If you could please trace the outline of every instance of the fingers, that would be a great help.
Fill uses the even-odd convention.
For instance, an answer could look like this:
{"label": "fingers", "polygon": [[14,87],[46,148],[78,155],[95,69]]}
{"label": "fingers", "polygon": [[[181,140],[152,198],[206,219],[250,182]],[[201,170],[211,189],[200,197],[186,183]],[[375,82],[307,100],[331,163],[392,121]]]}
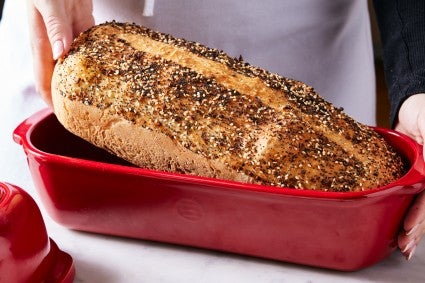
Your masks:
{"label": "fingers", "polygon": [[28,14],[28,19],[30,30],[31,47],[33,58],[33,62],[36,86],[37,90],[49,106],[52,106],[51,93],[51,82],[55,61],[66,54],[70,49],[73,38],[81,32],[94,25],[94,19],[92,15],[92,0],[71,0],[65,1],[43,0],[27,0]]}
{"label": "fingers", "polygon": [[416,247],[422,238],[425,232],[425,192],[418,195],[415,201],[406,216],[403,224],[404,230],[400,234],[398,238],[398,245],[401,251],[406,258],[409,259],[413,256]]}
{"label": "fingers", "polygon": [[28,2],[28,18],[30,30],[30,38],[34,72],[36,88],[45,102],[50,106],[52,106],[51,95],[51,80],[55,61],[53,60],[52,50],[43,19],[41,15],[30,0]]}
{"label": "fingers", "polygon": [[[403,224],[404,231],[399,234],[398,241],[398,245],[401,251],[407,259],[410,259],[413,255],[418,244],[421,240],[425,233],[425,191],[418,195],[406,215]],[[424,144],[425,136],[425,93],[419,93],[411,96],[402,103],[398,115],[398,122],[395,129],[408,135],[414,139],[420,144]],[[424,152],[424,160],[425,158],[425,150]]]}
{"label": "fingers", "polygon": [[[403,102],[400,108],[398,115],[398,121],[395,127],[395,130],[399,131],[409,136],[415,140],[419,144],[423,145],[425,140],[425,93],[420,93],[411,96]],[[425,161],[425,149],[422,154]]]}
{"label": "fingers", "polygon": [[404,133],[410,136],[420,144],[424,144],[425,134],[425,93],[410,96],[409,98],[404,101],[400,108],[398,115],[398,122],[395,128],[396,130]]}
{"label": "fingers", "polygon": [[38,11],[42,18],[44,23],[46,32],[51,46],[53,58],[55,60],[62,56],[65,52],[69,50],[73,38],[72,25],[72,14],[69,12],[73,9],[71,7],[73,1],[60,1],[38,0],[33,0],[33,4],[36,10]]}

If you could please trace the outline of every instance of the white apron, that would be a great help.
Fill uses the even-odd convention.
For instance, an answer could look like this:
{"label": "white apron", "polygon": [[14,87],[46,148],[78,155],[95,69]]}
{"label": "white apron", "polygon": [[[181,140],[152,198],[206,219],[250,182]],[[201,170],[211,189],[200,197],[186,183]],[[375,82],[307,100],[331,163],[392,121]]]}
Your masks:
{"label": "white apron", "polygon": [[[140,23],[157,30],[198,42],[223,50],[232,56],[237,57],[241,55],[248,62],[288,77],[300,80],[312,86],[323,96],[359,121],[371,125],[375,125],[376,96],[373,54],[367,1],[337,0],[261,0],[142,0],[94,0],[94,14],[96,23],[113,20]],[[22,16],[25,0],[20,0],[6,1],[3,20],[0,24],[0,71],[7,74],[9,82],[20,77],[31,77],[32,70],[28,42],[25,34],[19,38],[13,37],[17,30],[25,30],[26,18]]]}
{"label": "white apron", "polygon": [[175,36],[197,41],[212,47],[218,48],[235,57],[241,56],[252,65],[259,66],[288,77],[300,80],[312,86],[324,97],[339,107],[343,107],[347,113],[363,123],[375,126],[376,106],[375,80],[372,43],[367,1],[337,0],[261,0],[155,0],[136,1],[94,0],[95,19],[97,23],[115,19],[119,21],[135,22]]}

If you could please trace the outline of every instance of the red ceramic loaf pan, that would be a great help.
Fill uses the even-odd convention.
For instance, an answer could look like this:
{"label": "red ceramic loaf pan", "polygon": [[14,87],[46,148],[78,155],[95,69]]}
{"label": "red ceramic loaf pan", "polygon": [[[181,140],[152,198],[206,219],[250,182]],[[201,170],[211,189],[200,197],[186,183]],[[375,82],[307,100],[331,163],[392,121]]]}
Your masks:
{"label": "red ceramic loaf pan", "polygon": [[248,184],[137,168],[91,145],[67,132],[48,109],[35,114],[18,126],[14,133],[14,140],[23,146],[34,182],[47,210],[55,221],[71,229],[186,245],[344,271],[358,270],[378,262],[396,249],[396,239],[405,213],[414,198],[424,187],[424,166],[421,147],[409,138],[391,130],[375,129],[406,158],[410,165],[408,173],[390,185],[364,192],[338,193],[290,189]]}
{"label": "red ceramic loaf pan", "polygon": [[73,282],[75,272],[72,258],[66,253],[60,250],[53,240],[48,237],[41,214],[35,202],[28,194],[18,187],[4,183],[0,183],[0,282],[27,283],[37,283],[41,282],[52,283],[69,283]]}

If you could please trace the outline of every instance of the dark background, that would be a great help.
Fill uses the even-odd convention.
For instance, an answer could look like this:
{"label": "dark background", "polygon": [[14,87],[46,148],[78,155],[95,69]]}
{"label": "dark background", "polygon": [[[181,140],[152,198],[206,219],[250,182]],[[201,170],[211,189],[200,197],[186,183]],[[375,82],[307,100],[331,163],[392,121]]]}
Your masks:
{"label": "dark background", "polygon": [[4,0],[0,0],[0,19],[1,21],[3,7],[4,3]]}

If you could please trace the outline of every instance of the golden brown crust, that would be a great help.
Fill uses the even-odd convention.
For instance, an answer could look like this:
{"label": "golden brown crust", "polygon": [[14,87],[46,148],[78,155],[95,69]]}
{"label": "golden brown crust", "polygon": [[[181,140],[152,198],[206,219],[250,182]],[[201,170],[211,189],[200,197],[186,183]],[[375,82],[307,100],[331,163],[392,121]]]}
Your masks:
{"label": "golden brown crust", "polygon": [[69,130],[99,146],[105,148],[137,165],[154,169],[286,187],[340,191],[355,191],[384,185],[400,177],[403,173],[403,166],[399,156],[373,131],[366,126],[358,123],[323,99],[309,86],[250,65],[240,59],[231,58],[223,52],[134,25],[113,22],[94,27],[77,38],[68,56],[56,66],[52,86],[55,111],[59,119]]}

